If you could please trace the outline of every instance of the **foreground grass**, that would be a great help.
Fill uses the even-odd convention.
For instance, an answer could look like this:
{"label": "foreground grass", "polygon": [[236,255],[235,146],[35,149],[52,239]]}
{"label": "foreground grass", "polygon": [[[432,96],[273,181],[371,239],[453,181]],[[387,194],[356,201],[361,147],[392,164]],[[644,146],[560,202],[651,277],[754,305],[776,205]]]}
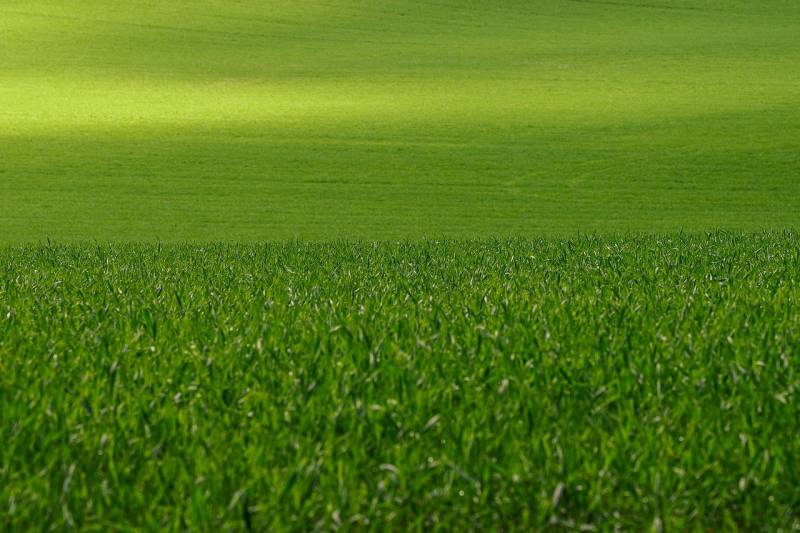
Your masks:
{"label": "foreground grass", "polygon": [[244,530],[334,528],[523,528],[540,527],[660,529],[798,527],[800,503],[798,369],[800,334],[800,236],[792,233],[460,242],[173,246],[145,245],[30,246],[2,249],[0,258],[0,529],[78,526],[104,530],[134,527]]}

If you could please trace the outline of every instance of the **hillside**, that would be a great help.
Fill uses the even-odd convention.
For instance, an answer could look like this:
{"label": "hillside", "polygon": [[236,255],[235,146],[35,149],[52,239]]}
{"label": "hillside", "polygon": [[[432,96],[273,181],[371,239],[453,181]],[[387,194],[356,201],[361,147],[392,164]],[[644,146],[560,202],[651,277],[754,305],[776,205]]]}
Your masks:
{"label": "hillside", "polygon": [[0,242],[87,239],[114,240],[232,240],[358,238],[370,239],[634,231],[785,228],[800,221],[800,3],[788,1],[622,1],[561,0],[485,2],[425,1],[189,2],[25,1],[3,1],[0,13]]}

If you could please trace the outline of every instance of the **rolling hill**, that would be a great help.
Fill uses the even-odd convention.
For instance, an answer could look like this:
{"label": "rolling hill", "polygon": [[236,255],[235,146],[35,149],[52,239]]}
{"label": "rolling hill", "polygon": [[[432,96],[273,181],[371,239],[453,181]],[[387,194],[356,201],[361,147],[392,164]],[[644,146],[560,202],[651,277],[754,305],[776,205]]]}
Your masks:
{"label": "rolling hill", "polygon": [[800,219],[800,6],[796,2],[563,0],[485,2],[423,1],[192,2],[6,1],[0,7],[0,242],[55,240],[280,240],[285,239],[467,237],[723,228],[747,230],[795,227]]}

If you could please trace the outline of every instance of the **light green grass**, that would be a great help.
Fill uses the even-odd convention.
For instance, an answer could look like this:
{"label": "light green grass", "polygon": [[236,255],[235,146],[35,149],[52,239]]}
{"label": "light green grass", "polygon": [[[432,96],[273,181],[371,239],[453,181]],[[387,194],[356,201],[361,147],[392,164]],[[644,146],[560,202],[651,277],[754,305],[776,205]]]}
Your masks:
{"label": "light green grass", "polygon": [[87,530],[172,529],[202,531],[367,529],[372,530],[554,530],[775,531],[800,527],[800,372],[800,241],[797,234],[711,234],[707,236],[379,244],[353,243],[262,245],[83,245],[4,248],[0,261],[0,530],[19,531],[73,526]]}
{"label": "light green grass", "polygon": [[87,239],[116,240],[249,240],[302,238],[416,238],[426,236],[478,236],[631,230],[644,231],[722,227],[746,229],[797,227],[800,210],[800,8],[795,1],[600,2],[565,0],[482,2],[375,1],[237,2],[82,2],[78,5],[28,0],[2,2],[0,15],[0,241]]}

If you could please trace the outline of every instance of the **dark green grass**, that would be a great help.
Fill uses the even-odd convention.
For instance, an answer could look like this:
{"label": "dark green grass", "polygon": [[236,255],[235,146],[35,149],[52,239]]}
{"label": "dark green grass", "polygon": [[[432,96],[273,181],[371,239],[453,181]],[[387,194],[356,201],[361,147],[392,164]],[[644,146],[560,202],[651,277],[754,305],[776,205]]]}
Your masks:
{"label": "dark green grass", "polygon": [[542,240],[242,245],[80,245],[12,247],[0,253],[0,529],[14,530],[76,527],[100,530],[147,528],[210,530],[361,529],[501,529],[562,528],[698,530],[797,528],[800,508],[800,418],[798,356],[800,341],[800,239],[797,234],[718,234]]}

